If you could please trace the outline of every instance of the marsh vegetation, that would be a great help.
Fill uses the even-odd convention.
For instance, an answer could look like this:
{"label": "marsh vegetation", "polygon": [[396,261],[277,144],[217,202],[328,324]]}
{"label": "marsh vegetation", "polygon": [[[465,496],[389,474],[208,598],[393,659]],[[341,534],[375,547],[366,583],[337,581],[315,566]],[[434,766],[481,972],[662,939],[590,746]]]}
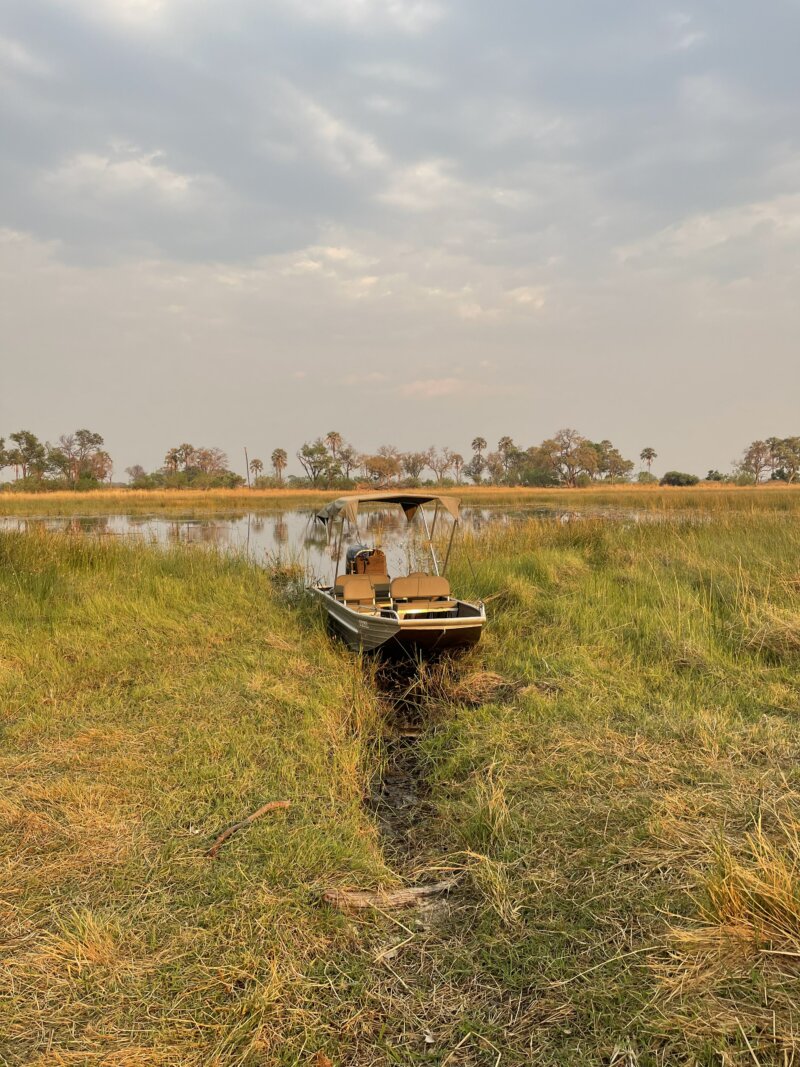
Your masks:
{"label": "marsh vegetation", "polygon": [[[0,844],[3,872],[0,900],[0,1058],[10,1064],[315,1064],[557,1065],[788,1064],[800,1058],[796,990],[800,960],[800,670],[800,494],[678,491],[651,498],[677,510],[669,523],[528,521],[469,534],[450,576],[455,587],[488,600],[492,620],[483,645],[461,660],[425,665],[405,690],[424,714],[396,719],[397,697],[376,672],[331,642],[313,611],[296,598],[290,575],[271,575],[242,558],[48,533],[0,533]],[[452,892],[411,911],[340,911],[322,902],[326,889],[413,886],[444,877],[457,879]],[[397,740],[413,741],[411,816],[387,817],[387,770],[398,772]],[[219,832],[272,799],[292,802],[229,839],[213,861],[205,853]]]}

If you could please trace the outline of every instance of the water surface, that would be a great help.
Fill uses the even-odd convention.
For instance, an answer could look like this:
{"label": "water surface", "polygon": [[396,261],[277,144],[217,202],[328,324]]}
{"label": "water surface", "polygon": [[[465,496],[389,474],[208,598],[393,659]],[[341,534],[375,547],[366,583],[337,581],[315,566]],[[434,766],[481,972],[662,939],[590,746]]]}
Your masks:
{"label": "water surface", "polygon": [[[247,554],[259,563],[282,561],[299,563],[310,577],[328,579],[332,577],[336,552],[334,539],[325,525],[315,521],[313,509],[307,507],[253,512],[242,515],[222,511],[169,516],[162,514],[109,514],[105,515],[9,517],[0,518],[0,529],[27,530],[35,528],[101,537],[108,536],[141,541],[158,545],[183,544],[204,545]],[[420,564],[427,551],[424,526],[419,515],[409,524],[399,507],[371,507],[360,510],[357,530],[346,530],[345,545],[360,542],[372,547],[380,547],[386,552],[389,574],[404,573]],[[490,507],[463,507],[461,513],[461,527],[477,531],[491,525],[510,525],[527,518],[548,518],[554,521],[570,521],[578,516],[574,511],[540,506],[518,507],[494,506]],[[449,535],[452,522],[449,516],[440,514],[436,534]]]}

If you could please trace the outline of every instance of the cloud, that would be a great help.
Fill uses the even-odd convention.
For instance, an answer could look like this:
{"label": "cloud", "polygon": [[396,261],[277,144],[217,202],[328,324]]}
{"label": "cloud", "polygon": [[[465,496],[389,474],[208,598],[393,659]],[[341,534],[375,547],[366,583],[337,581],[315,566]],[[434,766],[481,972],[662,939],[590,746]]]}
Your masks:
{"label": "cloud", "polygon": [[295,135],[305,139],[311,151],[332,168],[343,174],[348,174],[356,170],[379,170],[385,168],[388,162],[386,155],[372,135],[360,131],[344,120],[335,116],[330,110],[309,96],[289,84],[285,84],[283,94],[289,107],[293,111],[298,123]]}
{"label": "cloud", "polygon": [[[675,401],[666,379],[645,415],[635,401],[651,383],[642,367],[666,364],[721,384],[720,417],[737,434],[735,390],[741,386],[730,350],[776,352],[773,380],[797,383],[797,337],[798,163],[796,115],[800,78],[794,47],[800,28],[797,4],[774,5],[768,20],[755,4],[636,5],[537,5],[511,0],[501,9],[468,0],[225,0],[7,0],[0,15],[0,138],[0,225],[18,234],[4,264],[4,284],[20,296],[3,300],[2,349],[29,353],[53,374],[52,397],[33,411],[37,380],[5,382],[4,404],[42,419],[64,399],[84,404],[57,369],[68,358],[89,402],[105,410],[109,351],[149,368],[127,379],[126,399],[149,400],[144,379],[198,383],[193,398],[199,411],[205,389],[228,396],[218,365],[230,363],[230,380],[259,384],[247,392],[262,421],[290,443],[298,420],[281,389],[296,399],[295,366],[303,367],[304,419],[326,423],[332,375],[346,414],[379,444],[386,411],[363,412],[347,380],[385,372],[383,390],[415,398],[458,396],[459,404],[443,405],[442,438],[460,433],[455,407],[488,408],[475,432],[524,434],[544,419],[603,436],[610,427],[589,425],[598,410],[649,437],[652,412],[664,409],[666,435]],[[238,441],[240,404],[202,408]],[[481,405],[488,378],[516,383],[501,405]],[[772,392],[761,399],[764,434],[779,402]],[[737,322],[734,340],[697,324]],[[738,438],[715,460],[719,464],[740,447]],[[126,432],[134,442],[139,431],[131,415]],[[723,439],[720,422],[706,446]]]}
{"label": "cloud", "polygon": [[800,247],[800,194],[779,196],[771,200],[747,204],[711,213],[697,214],[659,232],[650,238],[619,249],[619,259],[624,262],[645,259],[653,260],[692,259],[736,241],[747,239],[754,241],[776,241]]}
{"label": "cloud", "polygon": [[540,310],[546,305],[547,291],[546,287],[540,286],[520,286],[508,291],[507,298],[514,304],[534,310]]}
{"label": "cloud", "polygon": [[150,30],[160,27],[166,18],[179,12],[187,4],[187,0],[67,0],[67,5],[81,12],[90,20],[118,24],[124,29]]}
{"label": "cloud", "polygon": [[125,197],[143,192],[171,202],[184,200],[191,191],[195,183],[191,177],[169,168],[164,161],[164,153],[160,151],[144,152],[135,145],[114,145],[108,153],[84,152],[73,156],[44,177],[45,184],[55,190],[69,194],[106,198]]}
{"label": "cloud", "polygon": [[344,377],[344,384],[350,386],[379,385],[387,381],[387,375],[381,372],[364,370],[359,372],[349,374]]}
{"label": "cloud", "polygon": [[3,67],[18,74],[40,78],[48,76],[51,72],[49,65],[43,60],[32,53],[25,45],[11,37],[7,37],[0,34],[0,80],[3,76]]}
{"label": "cloud", "polygon": [[667,12],[663,19],[668,35],[669,47],[677,51],[684,51],[694,48],[707,40],[707,34],[696,26],[695,20],[692,15],[682,11]]}
{"label": "cloud", "polygon": [[466,191],[464,186],[448,172],[453,164],[440,158],[421,161],[405,168],[400,169],[391,175],[387,187],[379,193],[377,199],[386,204],[413,212],[426,212],[433,211],[445,205],[452,206],[464,197]]}
{"label": "cloud", "polygon": [[353,71],[362,78],[374,80],[408,89],[427,90],[435,88],[441,84],[441,77],[429,70],[394,61],[373,62],[354,64]]}
{"label": "cloud", "polygon": [[464,392],[470,384],[461,379],[450,377],[431,379],[418,379],[401,386],[401,392],[404,396],[428,400],[452,396]]}
{"label": "cloud", "polygon": [[283,0],[291,5],[292,11],[311,21],[337,21],[342,19],[353,28],[374,28],[384,23],[407,33],[414,34],[424,32],[443,18],[445,13],[442,5],[431,0]]}

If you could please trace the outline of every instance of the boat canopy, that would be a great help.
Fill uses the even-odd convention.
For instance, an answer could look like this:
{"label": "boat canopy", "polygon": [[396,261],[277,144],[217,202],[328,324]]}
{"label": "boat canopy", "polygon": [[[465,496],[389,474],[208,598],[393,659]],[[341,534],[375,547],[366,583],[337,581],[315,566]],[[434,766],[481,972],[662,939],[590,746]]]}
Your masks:
{"label": "boat canopy", "polygon": [[316,514],[316,519],[321,522],[327,524],[343,516],[353,523],[357,521],[358,509],[361,504],[373,503],[396,504],[402,508],[407,519],[411,521],[420,507],[425,504],[434,503],[440,506],[457,520],[459,513],[459,501],[456,497],[433,494],[423,492],[383,491],[337,498],[329,503]]}

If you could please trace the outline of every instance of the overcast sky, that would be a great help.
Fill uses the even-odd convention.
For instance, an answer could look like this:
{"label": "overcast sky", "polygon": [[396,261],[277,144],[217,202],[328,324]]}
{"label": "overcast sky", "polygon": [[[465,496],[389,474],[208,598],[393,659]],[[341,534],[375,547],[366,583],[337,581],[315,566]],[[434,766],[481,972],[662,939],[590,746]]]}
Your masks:
{"label": "overcast sky", "polygon": [[468,454],[471,437],[510,434],[524,447],[568,425],[595,439],[609,437],[630,457],[649,444],[659,453],[656,469],[726,469],[753,437],[800,434],[800,3],[796,0],[705,0],[688,4],[581,0],[1,0],[0,25],[0,435],[22,427],[50,439],[84,425],[104,433],[119,478],[127,464],[158,466],[170,444],[223,446],[237,467],[243,444],[266,461],[276,445],[292,454],[303,441],[335,428],[363,451],[387,442],[405,449],[446,444]]}

